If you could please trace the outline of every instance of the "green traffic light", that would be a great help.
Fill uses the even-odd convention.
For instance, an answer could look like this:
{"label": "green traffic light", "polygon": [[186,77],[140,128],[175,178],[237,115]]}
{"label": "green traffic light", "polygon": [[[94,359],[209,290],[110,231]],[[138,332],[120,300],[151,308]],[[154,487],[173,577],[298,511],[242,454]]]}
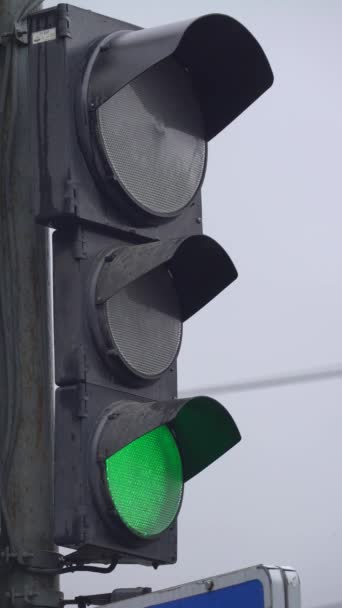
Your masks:
{"label": "green traffic light", "polygon": [[161,533],[170,525],[177,515],[183,494],[183,468],[179,451],[173,435],[167,426],[163,425],[137,439],[106,459],[106,475],[109,492],[116,511],[125,525],[136,535],[144,537],[151,537]]}

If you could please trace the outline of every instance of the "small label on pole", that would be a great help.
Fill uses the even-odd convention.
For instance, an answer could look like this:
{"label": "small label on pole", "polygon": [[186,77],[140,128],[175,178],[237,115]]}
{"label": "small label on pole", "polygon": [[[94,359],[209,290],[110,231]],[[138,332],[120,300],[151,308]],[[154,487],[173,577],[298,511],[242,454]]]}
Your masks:
{"label": "small label on pole", "polygon": [[47,29],[35,32],[32,33],[32,44],[37,44],[53,40],[57,39],[56,38],[56,28],[49,28],[51,29]]}

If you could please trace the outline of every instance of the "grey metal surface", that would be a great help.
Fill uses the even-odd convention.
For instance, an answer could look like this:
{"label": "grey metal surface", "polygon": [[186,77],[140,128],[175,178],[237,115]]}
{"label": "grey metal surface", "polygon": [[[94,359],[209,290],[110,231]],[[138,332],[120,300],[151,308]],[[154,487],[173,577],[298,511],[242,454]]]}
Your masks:
{"label": "grey metal surface", "polygon": [[[206,593],[254,580],[259,580],[263,587],[265,608],[300,608],[300,583],[298,573],[291,568],[260,565],[204,579],[149,594],[128,600],[108,604],[103,608],[144,608],[201,594]],[[251,605],[244,608],[253,608]]]}
{"label": "grey metal surface", "polygon": [[[6,90],[4,120],[1,125],[0,158],[1,175],[0,180],[0,271],[1,275],[0,294],[0,387],[1,417],[0,422],[2,461],[2,485],[1,497],[3,513],[6,504],[10,551],[18,556],[24,551],[32,557],[33,564],[42,551],[53,551],[52,530],[52,453],[53,449],[52,420],[53,394],[52,371],[52,344],[50,254],[48,230],[37,226],[33,212],[31,191],[32,161],[28,108],[27,47],[9,43],[0,49],[0,64],[2,95]],[[0,606],[10,605],[6,594],[10,594],[15,606],[24,605],[24,596],[28,597],[34,588],[37,603],[40,597],[43,605],[51,605],[58,600],[58,577],[29,572],[15,560],[11,560],[11,569],[0,569]],[[30,4],[22,0],[0,0],[0,32],[13,31],[13,21]],[[9,87],[5,88],[6,63],[9,58]],[[6,537],[1,538],[5,545]],[[29,555],[26,564],[30,565]]]}

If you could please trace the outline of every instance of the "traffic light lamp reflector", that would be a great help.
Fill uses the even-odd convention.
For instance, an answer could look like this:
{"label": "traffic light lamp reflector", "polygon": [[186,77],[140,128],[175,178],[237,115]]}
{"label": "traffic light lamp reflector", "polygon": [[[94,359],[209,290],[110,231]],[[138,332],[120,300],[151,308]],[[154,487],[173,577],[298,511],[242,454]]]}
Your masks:
{"label": "traffic light lamp reflector", "polygon": [[111,97],[97,109],[97,131],[101,148],[113,176],[120,184],[130,199],[149,213],[161,217],[171,216],[180,212],[193,198],[201,184],[205,171],[207,146],[204,137],[204,126],[199,104],[193,89],[189,73],[171,57],[146,71]]}
{"label": "traffic light lamp reflector", "polygon": [[181,457],[174,436],[167,426],[163,425],[137,439],[110,457],[106,459],[106,477],[109,491],[115,509],[121,519],[128,529],[135,534],[146,538],[160,534],[169,527],[177,515],[181,502],[183,491],[183,474]]}
{"label": "traffic light lamp reflector", "polygon": [[177,293],[172,279],[166,267],[163,265],[140,277],[116,293],[106,301],[104,311],[109,338],[112,342],[112,346],[126,367],[133,373],[143,378],[152,378],[160,376],[171,365],[178,353],[181,344],[182,332],[181,312]]}

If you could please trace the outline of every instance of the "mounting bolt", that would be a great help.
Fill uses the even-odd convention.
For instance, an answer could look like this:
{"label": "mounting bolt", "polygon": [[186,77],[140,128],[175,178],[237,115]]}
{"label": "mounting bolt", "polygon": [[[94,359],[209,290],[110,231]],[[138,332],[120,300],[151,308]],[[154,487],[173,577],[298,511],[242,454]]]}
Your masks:
{"label": "mounting bolt", "polygon": [[32,558],[33,560],[34,555],[33,553],[25,552],[24,551],[21,555],[23,561],[26,562],[31,560]]}
{"label": "mounting bolt", "polygon": [[107,419],[110,420],[115,420],[118,416],[118,414],[116,413],[110,413],[112,414],[108,414]]}
{"label": "mounting bolt", "polygon": [[115,257],[116,254],[114,252],[110,252],[112,253],[107,254],[104,259],[105,259],[105,262],[112,262]]}

